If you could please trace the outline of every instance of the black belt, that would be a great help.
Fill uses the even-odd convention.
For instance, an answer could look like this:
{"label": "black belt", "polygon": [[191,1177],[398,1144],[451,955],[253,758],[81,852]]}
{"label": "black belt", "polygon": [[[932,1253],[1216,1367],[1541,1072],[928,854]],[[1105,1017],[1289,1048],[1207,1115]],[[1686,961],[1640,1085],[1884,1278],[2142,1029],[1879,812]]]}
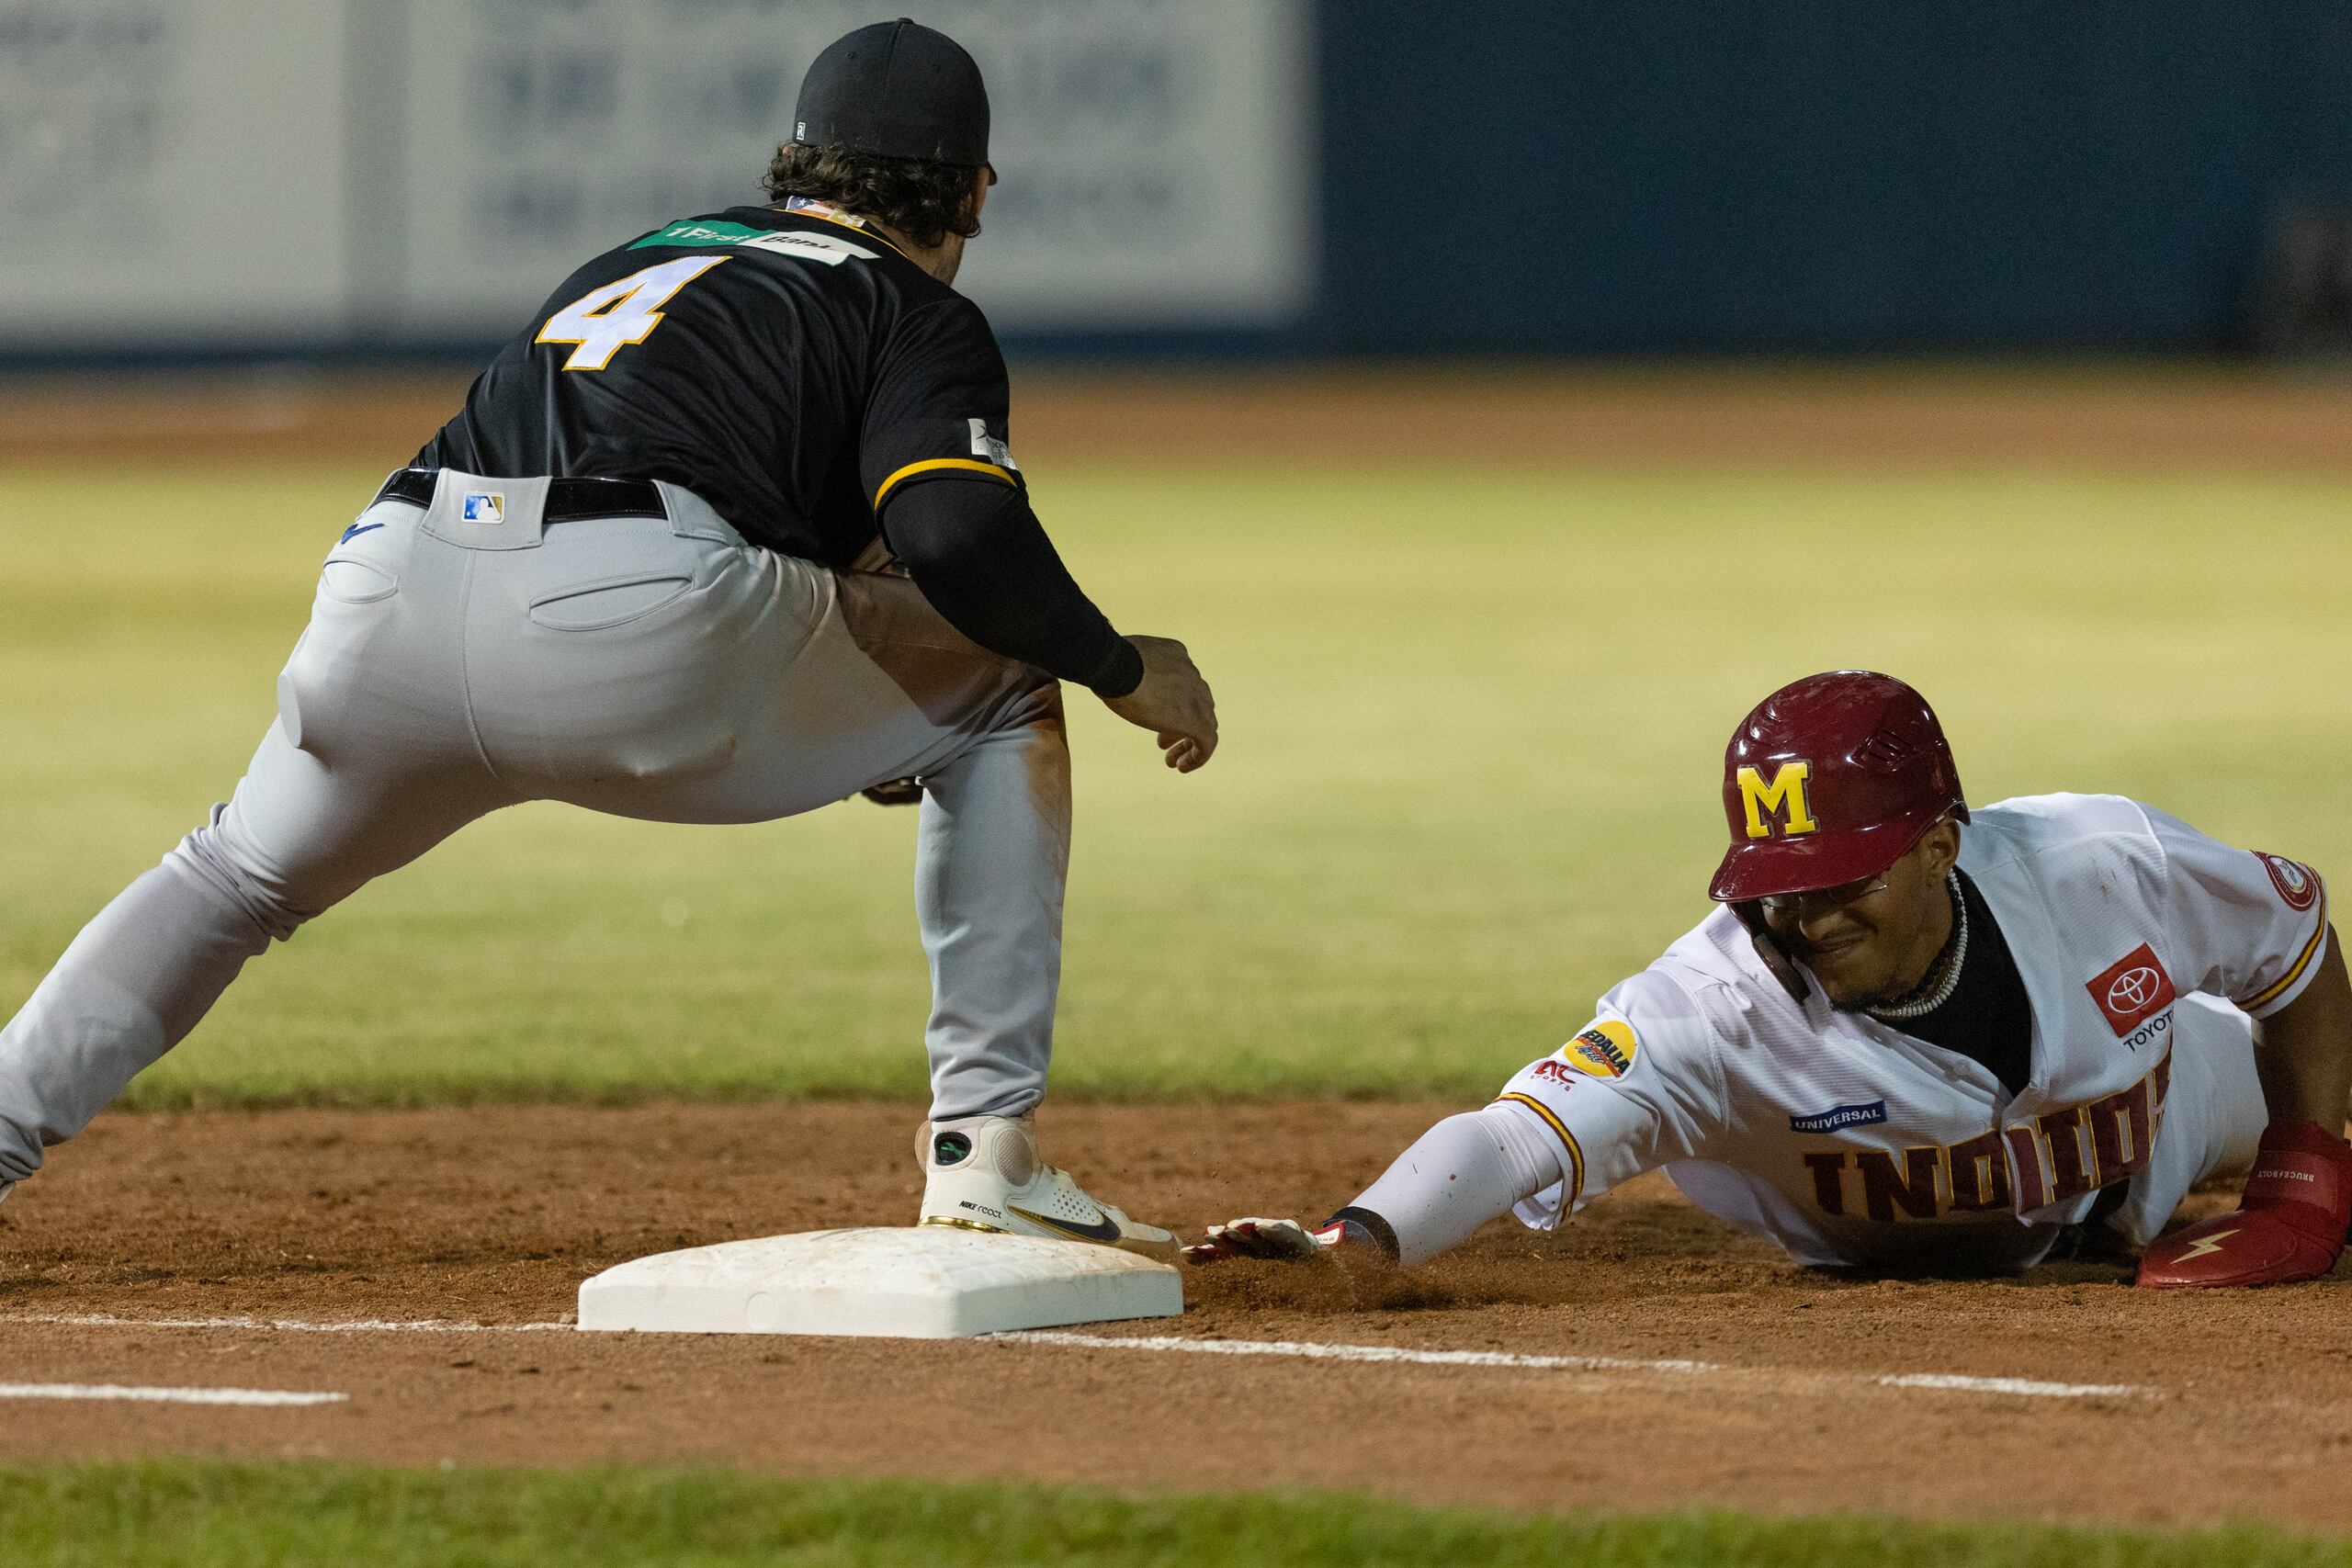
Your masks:
{"label": "black belt", "polygon": [[[542,515],[543,523],[613,517],[667,518],[669,514],[659,489],[652,481],[598,478],[559,478],[550,479]],[[394,471],[378,492],[374,502],[397,501],[425,507],[433,502],[439,469],[408,468]]]}

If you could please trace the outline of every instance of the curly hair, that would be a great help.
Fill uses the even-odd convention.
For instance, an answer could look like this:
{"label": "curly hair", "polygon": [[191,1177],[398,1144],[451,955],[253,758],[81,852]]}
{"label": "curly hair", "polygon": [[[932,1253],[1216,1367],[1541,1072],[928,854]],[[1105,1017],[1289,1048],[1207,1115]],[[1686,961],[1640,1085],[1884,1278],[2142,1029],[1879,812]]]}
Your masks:
{"label": "curly hair", "polygon": [[816,146],[789,142],[778,146],[763,183],[772,201],[796,196],[821,200],[888,226],[920,248],[936,247],[950,232],[968,239],[981,231],[973,191],[978,167],[864,153],[836,143]]}

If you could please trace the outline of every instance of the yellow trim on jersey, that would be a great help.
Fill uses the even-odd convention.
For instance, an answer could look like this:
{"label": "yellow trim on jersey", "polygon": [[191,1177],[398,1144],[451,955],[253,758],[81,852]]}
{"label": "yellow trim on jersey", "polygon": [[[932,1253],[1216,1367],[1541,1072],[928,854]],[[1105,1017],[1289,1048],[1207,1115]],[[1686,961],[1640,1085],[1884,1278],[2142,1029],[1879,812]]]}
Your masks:
{"label": "yellow trim on jersey", "polygon": [[1572,1206],[1580,1195],[1585,1180],[1585,1161],[1580,1146],[1576,1139],[1552,1110],[1532,1097],[1523,1093],[1513,1091],[1499,1096],[1498,1102],[1510,1101],[1521,1105],[1534,1111],[1562,1141],[1569,1155],[1571,1162],[1570,1188],[1563,1207]]}
{"label": "yellow trim on jersey", "polygon": [[888,477],[876,492],[873,504],[877,512],[889,492],[902,480],[922,472],[947,469],[975,471],[1018,485],[1012,473],[1001,466],[968,458],[935,458],[918,461],[900,468]]}
{"label": "yellow trim on jersey", "polygon": [[2250,1012],[2267,1004],[2293,986],[2314,959],[2324,943],[2328,926],[2328,909],[2324,883],[2315,913],[2315,927],[2312,934],[2290,969],[2278,980],[2253,997],[2234,1001],[2234,1006]]}
{"label": "yellow trim on jersey", "polygon": [[906,259],[912,260],[906,251],[869,223],[854,223],[805,209],[790,210],[777,206],[775,209],[786,216],[824,221],[877,241]]}

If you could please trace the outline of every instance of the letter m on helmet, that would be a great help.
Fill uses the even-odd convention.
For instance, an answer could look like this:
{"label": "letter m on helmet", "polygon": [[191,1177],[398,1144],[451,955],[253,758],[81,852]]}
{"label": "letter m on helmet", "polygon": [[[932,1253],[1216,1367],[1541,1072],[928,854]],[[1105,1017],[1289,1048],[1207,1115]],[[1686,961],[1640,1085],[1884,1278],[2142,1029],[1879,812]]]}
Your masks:
{"label": "letter m on helmet", "polygon": [[1811,771],[1809,761],[1792,761],[1780,764],[1768,784],[1758,767],[1742,764],[1736,774],[1745,809],[1747,836],[1752,840],[1772,837],[1777,820],[1784,836],[1797,836],[1814,832],[1819,828],[1810,812],[1806,788]]}

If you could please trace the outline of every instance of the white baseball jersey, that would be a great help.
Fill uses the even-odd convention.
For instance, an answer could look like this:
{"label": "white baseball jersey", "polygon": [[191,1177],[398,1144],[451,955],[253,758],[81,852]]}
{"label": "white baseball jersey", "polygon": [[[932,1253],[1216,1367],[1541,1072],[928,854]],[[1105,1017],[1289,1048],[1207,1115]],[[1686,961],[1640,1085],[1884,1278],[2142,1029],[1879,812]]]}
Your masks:
{"label": "white baseball jersey", "polygon": [[2247,1157],[2264,1120],[2252,1066],[2250,1022],[2292,1002],[2320,966],[2328,930],[2324,886],[2305,865],[2220,844],[2165,813],[2122,797],[2052,794],[1985,807],[1963,828],[1960,863],[1993,912],[2028,991],[2033,1021],[2030,1082],[2013,1097],[1985,1066],[1866,1015],[1832,1009],[1816,983],[1801,1004],[1770,975],[1733,912],[1718,908],[1647,968],[1609,991],[1591,1027],[1512,1078],[1501,1101],[1539,1121],[1564,1145],[1566,1179],[1518,1207],[1521,1219],[1541,1229],[1639,1172],[1659,1167],[1701,1206],[1816,1265],[1947,1261],[1993,1268],[2030,1266],[2114,1183],[2131,1183],[2114,1222],[2136,1246],[2156,1233],[2188,1187],[2234,1150]]}

